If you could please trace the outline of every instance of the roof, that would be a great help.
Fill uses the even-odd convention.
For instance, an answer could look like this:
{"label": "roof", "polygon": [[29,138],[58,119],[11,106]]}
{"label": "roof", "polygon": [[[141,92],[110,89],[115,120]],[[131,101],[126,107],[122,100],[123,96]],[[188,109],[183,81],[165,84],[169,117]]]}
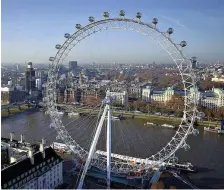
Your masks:
{"label": "roof", "polygon": [[[63,159],[59,156],[56,153],[51,147],[49,147],[45,149],[45,158],[43,158],[43,156],[41,152],[38,152],[34,154],[34,164],[32,165],[30,158],[27,158],[21,161],[11,165],[1,171],[2,176],[1,179],[2,183],[1,184],[4,189],[10,187],[16,183],[20,182],[24,177],[25,178],[32,175],[33,173],[35,177],[35,174],[38,172],[36,171],[43,172],[42,168],[46,166],[49,166],[50,168],[54,165],[62,161]],[[13,183],[12,179],[16,179],[17,180]],[[11,181],[12,181],[10,186],[9,184],[7,183]],[[21,176],[23,173],[24,175],[21,179]],[[7,186],[6,187],[3,185],[7,184]],[[53,162],[57,160],[59,161],[55,162]],[[27,174],[26,176],[25,173]]]}

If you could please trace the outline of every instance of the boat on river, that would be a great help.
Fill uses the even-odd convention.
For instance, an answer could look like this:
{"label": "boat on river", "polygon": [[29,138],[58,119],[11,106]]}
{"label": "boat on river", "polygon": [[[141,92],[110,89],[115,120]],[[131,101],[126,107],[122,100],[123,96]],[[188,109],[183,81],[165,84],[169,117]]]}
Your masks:
{"label": "boat on river", "polygon": [[[111,119],[112,121],[119,120],[121,119],[119,117],[111,116]],[[107,116],[104,118],[107,119]]]}
{"label": "boat on river", "polygon": [[220,126],[218,127],[209,127],[211,126],[207,127],[204,127],[204,131],[215,133],[220,134],[224,134],[224,122],[222,119],[220,122]]}
{"label": "boat on river", "polygon": [[143,125],[149,125],[154,126],[156,124],[149,122],[147,122]]}
{"label": "boat on river", "polygon": [[69,115],[67,116],[71,117],[75,117],[79,116],[79,113],[71,112],[67,114]]}
{"label": "boat on river", "polygon": [[224,130],[223,130],[219,127],[211,128],[213,127],[204,127],[204,131],[215,133],[220,134],[224,134]]}
{"label": "boat on river", "polygon": [[170,128],[174,129],[175,127],[175,126],[167,124],[162,124],[161,127]]}
{"label": "boat on river", "polygon": [[197,172],[197,168],[190,163],[188,161],[187,163],[183,163],[183,164],[178,163],[174,164],[175,163],[170,163],[166,165],[166,170],[169,171],[174,171],[179,170],[180,172],[189,173],[193,173]]}

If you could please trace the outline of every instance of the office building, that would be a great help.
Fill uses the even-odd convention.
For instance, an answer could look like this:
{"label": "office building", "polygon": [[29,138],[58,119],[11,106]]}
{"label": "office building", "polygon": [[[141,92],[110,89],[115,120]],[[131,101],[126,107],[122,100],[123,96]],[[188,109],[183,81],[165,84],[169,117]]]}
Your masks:
{"label": "office building", "polygon": [[35,82],[35,72],[32,65],[32,62],[29,62],[27,66],[27,69],[25,73],[26,86],[25,87],[26,91],[30,92],[31,91],[35,90],[36,87]]}

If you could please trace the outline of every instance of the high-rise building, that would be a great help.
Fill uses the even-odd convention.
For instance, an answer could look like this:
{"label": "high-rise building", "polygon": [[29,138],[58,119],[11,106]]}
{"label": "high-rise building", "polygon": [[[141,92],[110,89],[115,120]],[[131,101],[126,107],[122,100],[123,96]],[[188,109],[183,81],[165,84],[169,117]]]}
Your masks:
{"label": "high-rise building", "polygon": [[32,62],[29,62],[27,65],[27,69],[25,73],[26,86],[25,87],[26,91],[29,91],[27,92],[34,90],[35,90],[36,87],[35,82],[35,72],[32,65]]}
{"label": "high-rise building", "polygon": [[75,70],[77,67],[77,61],[69,61],[69,71],[75,71]]}

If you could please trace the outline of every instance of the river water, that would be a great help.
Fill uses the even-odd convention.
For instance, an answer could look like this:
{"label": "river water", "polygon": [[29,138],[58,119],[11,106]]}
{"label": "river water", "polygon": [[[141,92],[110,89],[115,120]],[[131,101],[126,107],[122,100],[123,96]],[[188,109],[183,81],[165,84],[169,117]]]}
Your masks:
{"label": "river water", "polygon": [[[191,181],[200,188],[224,188],[224,135],[219,135],[206,132],[200,130],[199,136],[189,136],[187,142],[191,147],[190,151],[180,150],[176,153],[180,161],[190,162],[199,168],[199,172],[195,174],[189,174],[188,176]],[[144,158],[148,157],[154,154],[167,144],[167,142],[171,139],[175,132],[173,129],[155,128],[144,126],[145,121],[136,119],[127,119],[122,121],[112,121],[112,152],[115,153],[137,157]],[[25,134],[25,140],[29,142],[36,142],[41,140],[44,136],[49,144],[55,141],[60,142],[55,139],[56,133],[53,128],[49,128],[50,122],[50,118],[42,112],[31,110],[30,111],[22,113],[2,119],[2,128],[1,126],[2,137],[9,137],[10,132],[15,132],[15,139],[19,139],[21,134]],[[94,131],[96,128],[96,122],[97,118],[89,116],[81,117],[77,119],[69,118],[65,116],[63,122],[71,135],[80,145],[86,149],[89,149],[91,141],[93,138]],[[96,149],[105,150],[106,123],[105,123]],[[165,122],[164,121],[159,123],[161,124]]]}

